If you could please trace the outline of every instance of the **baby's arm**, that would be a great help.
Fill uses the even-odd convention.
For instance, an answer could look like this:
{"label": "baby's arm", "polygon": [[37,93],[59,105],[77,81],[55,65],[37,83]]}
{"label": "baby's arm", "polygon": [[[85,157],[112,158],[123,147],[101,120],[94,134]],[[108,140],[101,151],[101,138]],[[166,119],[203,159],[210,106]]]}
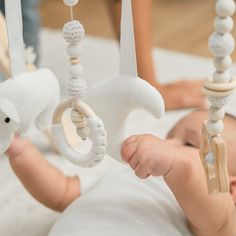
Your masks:
{"label": "baby's arm", "polygon": [[51,208],[57,211],[62,211],[75,199],[80,196],[80,185],[78,177],[66,177],[62,172],[45,160],[41,153],[27,140],[19,139],[21,138],[16,137],[13,142],[7,153],[9,157],[11,166],[18,177],[28,191],[39,201],[46,206]]}
{"label": "baby's arm", "polygon": [[197,149],[183,146],[180,142],[179,145],[167,141],[161,140],[156,137],[149,135],[145,135],[143,136],[134,136],[128,139],[124,144],[122,150],[122,155],[125,161],[127,161],[138,176],[142,178],[146,178],[150,175],[157,176],[163,176],[170,189],[171,189],[189,221],[192,230],[196,236],[235,236],[236,232],[236,225],[235,206],[229,193],[208,195],[205,177]]}

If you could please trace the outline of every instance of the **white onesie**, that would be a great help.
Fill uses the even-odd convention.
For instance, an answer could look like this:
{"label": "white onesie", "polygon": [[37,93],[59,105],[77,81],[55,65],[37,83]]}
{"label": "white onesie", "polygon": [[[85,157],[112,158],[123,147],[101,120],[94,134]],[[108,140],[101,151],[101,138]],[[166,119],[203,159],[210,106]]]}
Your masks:
{"label": "white onesie", "polygon": [[[153,177],[146,180],[141,180],[136,177],[130,168],[115,161],[110,158],[106,158],[99,166],[86,176],[82,173],[79,173],[82,187],[82,196],[74,201],[65,211],[50,232],[49,236],[188,236],[192,235],[186,224],[186,220],[182,211],[171,192],[161,177],[155,178]],[[226,107],[226,113],[232,116],[236,117],[236,94],[234,94]]]}
{"label": "white onesie", "polygon": [[[75,200],[65,211],[50,232],[49,236],[159,236],[188,236],[192,235],[187,227],[186,220],[172,193],[168,188],[163,179],[159,177],[153,177],[146,180],[142,180],[138,179],[130,168],[126,166],[107,158],[94,173],[93,178],[93,187],[88,190],[88,182],[90,187],[92,183],[87,181],[84,175],[81,176],[81,182],[84,193],[81,197]],[[108,169],[104,174],[104,168]],[[86,186],[82,185],[86,182]]]}

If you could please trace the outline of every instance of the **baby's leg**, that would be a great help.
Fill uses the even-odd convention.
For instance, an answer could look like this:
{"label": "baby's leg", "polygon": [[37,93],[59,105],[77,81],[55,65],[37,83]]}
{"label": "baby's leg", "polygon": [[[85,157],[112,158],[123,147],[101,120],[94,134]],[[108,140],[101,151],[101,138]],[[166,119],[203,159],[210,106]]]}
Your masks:
{"label": "baby's leg", "polygon": [[27,190],[39,201],[46,206],[58,211],[62,211],[76,198],[80,196],[80,185],[78,177],[67,177],[58,169],[50,164],[42,155],[28,140],[22,139],[16,136],[13,142],[7,153],[9,157],[11,166],[18,177]]}

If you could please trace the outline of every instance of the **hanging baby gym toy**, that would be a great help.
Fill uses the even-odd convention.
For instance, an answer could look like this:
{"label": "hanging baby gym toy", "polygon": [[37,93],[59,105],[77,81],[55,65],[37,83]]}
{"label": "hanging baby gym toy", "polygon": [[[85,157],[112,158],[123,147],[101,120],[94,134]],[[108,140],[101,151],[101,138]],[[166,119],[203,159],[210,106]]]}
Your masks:
{"label": "hanging baby gym toy", "polygon": [[5,0],[5,10],[8,35],[9,51],[11,68],[12,78],[0,84],[0,154],[3,154],[7,150],[11,143],[15,133],[19,135],[26,135],[31,125],[36,124],[37,128],[42,129],[50,127],[51,123],[51,120],[55,107],[59,100],[59,87],[58,82],[54,74],[48,69],[41,69],[28,73],[26,71],[26,58],[23,40],[22,29],[22,25],[21,0]]}
{"label": "hanging baby gym toy", "polygon": [[227,167],[227,155],[226,146],[221,136],[224,126],[223,121],[222,121],[225,115],[225,111],[224,107],[228,101],[230,96],[234,91],[236,87],[236,79],[231,77],[229,70],[232,63],[230,55],[233,52],[235,45],[234,39],[230,33],[232,31],[234,23],[231,17],[235,11],[235,4],[234,0],[216,0],[216,10],[217,16],[215,20],[215,30],[217,31],[212,34],[209,40],[209,48],[215,57],[214,61],[215,71],[212,78],[206,79],[204,83],[204,94],[207,95],[210,103],[209,114],[209,120],[203,124],[202,135],[202,141],[200,150],[200,154],[206,176],[209,194],[214,190],[221,192],[229,192],[229,185]]}
{"label": "hanging baby gym toy", "polygon": [[[86,89],[85,82],[81,79],[82,73],[82,69],[79,63],[78,58],[80,51],[79,43],[82,39],[84,35],[84,30],[81,24],[77,21],[71,21],[64,26],[63,34],[65,38],[70,44],[68,48],[71,63],[69,71],[71,76],[68,83],[68,89],[69,93],[73,98],[61,104],[55,112],[52,130],[54,137],[59,149],[64,156],[75,164],[88,167],[98,163],[105,156],[106,137],[103,122],[107,132],[107,153],[115,159],[122,162],[120,151],[122,142],[128,137],[126,130],[126,125],[128,116],[134,109],[141,108],[150,112],[154,117],[159,118],[164,114],[164,104],[163,99],[159,92],[148,83],[137,76],[137,69],[133,25],[131,0],[122,0],[121,30],[120,51],[120,67],[119,74],[96,84],[90,88],[85,96]],[[63,126],[61,122],[64,110],[72,106],[72,122],[77,126],[78,135],[84,138],[89,137],[93,144],[90,153],[83,155],[79,153],[72,147],[68,143],[63,130]],[[77,0],[64,0],[65,4],[72,7],[79,1]],[[83,97],[83,102],[78,99]]]}

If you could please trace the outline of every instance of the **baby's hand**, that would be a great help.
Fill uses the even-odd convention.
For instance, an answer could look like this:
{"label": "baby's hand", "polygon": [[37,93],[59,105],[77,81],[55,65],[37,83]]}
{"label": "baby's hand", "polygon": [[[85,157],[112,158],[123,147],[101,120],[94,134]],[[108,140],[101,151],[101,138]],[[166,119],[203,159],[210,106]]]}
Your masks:
{"label": "baby's hand", "polygon": [[30,142],[26,139],[23,139],[18,136],[15,136],[9,148],[6,153],[6,155],[10,157],[11,158],[17,157],[23,154],[25,150],[26,150],[29,143]]}
{"label": "baby's hand", "polygon": [[121,153],[123,160],[127,162],[135,172],[136,175],[141,178],[146,178],[151,175],[156,176],[164,176],[168,174],[171,170],[173,166],[174,162],[174,156],[178,155],[179,151],[177,147],[169,143],[154,136],[150,135],[142,135],[140,136],[133,136],[127,139],[123,144]]}

